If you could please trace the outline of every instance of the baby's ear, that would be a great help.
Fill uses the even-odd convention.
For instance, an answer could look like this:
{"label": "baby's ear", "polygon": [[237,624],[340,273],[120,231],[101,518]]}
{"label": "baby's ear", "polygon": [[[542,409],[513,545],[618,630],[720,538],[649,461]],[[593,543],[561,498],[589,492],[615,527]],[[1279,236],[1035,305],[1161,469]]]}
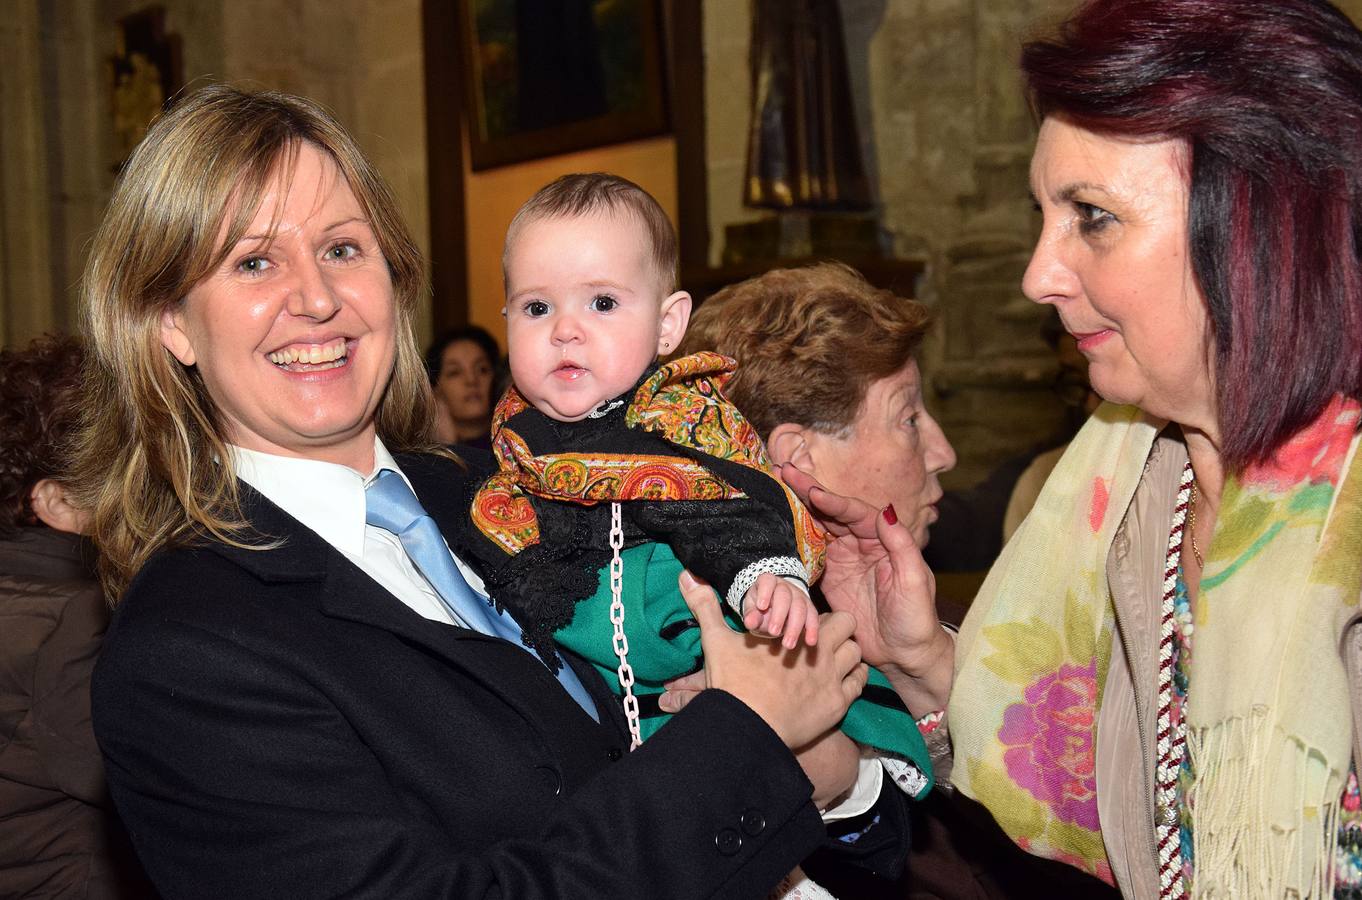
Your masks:
{"label": "baby's ear", "polygon": [[680,344],[686,332],[692,307],[692,299],[688,292],[677,291],[664,299],[661,304],[659,324],[658,355],[667,355],[674,351]]}

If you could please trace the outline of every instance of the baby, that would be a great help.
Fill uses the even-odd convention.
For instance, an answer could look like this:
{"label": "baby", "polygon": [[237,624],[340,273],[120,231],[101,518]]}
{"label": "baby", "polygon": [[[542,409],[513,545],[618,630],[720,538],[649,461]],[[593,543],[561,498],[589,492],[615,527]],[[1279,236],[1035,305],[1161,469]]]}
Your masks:
{"label": "baby", "polygon": [[[658,365],[657,358],[679,344],[688,323],[692,298],[675,288],[676,237],[668,218],[651,196],[624,178],[596,174],[566,176],[543,188],[522,207],[509,227],[503,258],[509,357],[514,384],[495,410],[492,441],[499,469],[479,490],[472,505],[473,547],[490,596],[516,614],[529,644],[555,663],[548,649],[560,644],[589,660],[621,695],[636,743],[665,724],[657,703],[665,681],[700,666],[699,636],[676,582],[683,567],[710,583],[724,600],[734,621],[792,647],[817,641],[817,615],[807,587],[822,571],[823,537],[801,503],[774,476],[757,433],[721,393],[735,363],[714,353],[700,353]],[[898,771],[885,764],[900,787],[917,798],[929,790],[931,769],[919,731],[882,676],[871,670],[871,687],[850,709],[842,729],[853,740],[903,764]]]}
{"label": "baby", "polygon": [[[749,629],[795,648],[802,635],[809,645],[816,644],[818,617],[806,586],[821,565],[821,540],[796,501],[773,483],[756,434],[716,392],[732,364],[718,356],[690,358],[657,370],[655,360],[682,341],[692,308],[689,293],[672,290],[669,260],[676,242],[669,234],[660,242],[653,232],[671,225],[650,197],[631,184],[604,176],[586,176],[549,185],[526,204],[509,229],[504,257],[509,361],[516,392],[534,409],[509,427],[531,443],[534,452],[590,452],[588,480],[568,500],[645,500],[722,501],[714,504],[695,503],[692,515],[677,520],[678,507],[648,508],[629,516],[649,535],[672,544],[689,568],[711,582]],[[672,441],[746,467],[711,472],[705,459],[672,461],[669,469],[656,466],[677,452],[662,439],[673,429],[690,437]],[[575,215],[551,215],[541,208],[584,201],[594,195],[650,207],[645,212],[604,208]],[[533,441],[529,418],[562,436]],[[652,400],[645,413],[638,391],[644,387]],[[675,533],[693,527],[706,529],[704,534]],[[797,549],[798,537],[805,537],[804,560]],[[503,424],[513,413],[503,406]],[[693,391],[703,382],[706,395]]]}

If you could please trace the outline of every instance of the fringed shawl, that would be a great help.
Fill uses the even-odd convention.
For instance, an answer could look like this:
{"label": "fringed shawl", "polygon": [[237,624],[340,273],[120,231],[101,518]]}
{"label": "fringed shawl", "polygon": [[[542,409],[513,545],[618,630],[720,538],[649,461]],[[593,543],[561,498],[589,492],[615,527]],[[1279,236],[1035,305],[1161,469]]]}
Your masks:
{"label": "fringed shawl", "polygon": [[[1339,644],[1342,628],[1357,606],[1362,568],[1362,465],[1355,465],[1360,406],[1341,397],[1266,463],[1227,479],[1195,609],[1196,643],[1186,713],[1194,781],[1189,796],[1194,824],[1196,896],[1329,896],[1338,807],[1351,756],[1351,702]],[[1115,533],[1134,495],[1159,426],[1133,408],[1103,405],[1070,445],[1030,514],[989,574],[961,633],[949,716],[956,757],[953,778],[959,788],[988,807],[1015,842],[1031,853],[1066,862],[1111,881],[1098,815],[1095,755],[1098,716],[1112,643],[1113,613],[1104,565]]]}

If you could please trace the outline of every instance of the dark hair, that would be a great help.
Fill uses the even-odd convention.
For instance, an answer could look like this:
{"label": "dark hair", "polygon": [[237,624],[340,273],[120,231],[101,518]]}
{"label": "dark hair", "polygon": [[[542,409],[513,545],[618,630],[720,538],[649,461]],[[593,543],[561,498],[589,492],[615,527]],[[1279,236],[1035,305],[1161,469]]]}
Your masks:
{"label": "dark hair", "polygon": [[1181,139],[1190,149],[1189,243],[1193,269],[1205,300],[1215,341],[1215,371],[1222,457],[1230,471],[1264,460],[1291,435],[1318,417],[1334,395],[1362,396],[1362,267],[1359,263],[1362,212],[1362,35],[1343,14],[1323,0],[1088,0],[1052,39],[1027,43],[1020,59],[1032,106],[1039,116],[1055,116],[1089,130],[1119,137]]}
{"label": "dark hair", "polygon": [[446,331],[430,344],[425,353],[424,361],[429,380],[432,387],[438,382],[445,351],[451,345],[460,341],[470,341],[482,349],[486,355],[490,366],[495,370],[500,362],[501,353],[498,343],[491,333],[477,325],[465,325]]}
{"label": "dark hair", "polygon": [[697,310],[677,355],[711,349],[738,360],[738,369],[724,391],[765,439],[778,424],[790,422],[836,435],[854,423],[870,384],[897,372],[912,360],[929,325],[931,316],[922,304],[870,285],[858,271],[839,263],[822,263],[800,268],[774,270],[718,291]]}
{"label": "dark hair", "polygon": [[35,340],[26,349],[0,351],[0,539],[14,538],[21,526],[35,524],[30,498],[31,489],[42,479],[58,478],[65,469],[66,440],[77,420],[76,400],[84,356],[81,343],[73,337],[46,336]]}

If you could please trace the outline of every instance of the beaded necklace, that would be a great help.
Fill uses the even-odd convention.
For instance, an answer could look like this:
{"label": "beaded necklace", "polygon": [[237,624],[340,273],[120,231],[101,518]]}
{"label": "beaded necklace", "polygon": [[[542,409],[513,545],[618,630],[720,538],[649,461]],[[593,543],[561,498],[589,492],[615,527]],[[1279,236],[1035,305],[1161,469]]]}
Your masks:
{"label": "beaded necklace", "polygon": [[1175,603],[1180,572],[1183,538],[1194,482],[1194,474],[1189,460],[1183,471],[1169,535],[1165,566],[1159,650],[1158,706],[1156,745],[1157,756],[1155,796],[1156,805],[1155,822],[1160,878],[1160,900],[1185,897],[1177,791],[1178,776],[1186,755],[1185,724],[1180,716],[1173,720],[1174,632],[1177,626]]}

